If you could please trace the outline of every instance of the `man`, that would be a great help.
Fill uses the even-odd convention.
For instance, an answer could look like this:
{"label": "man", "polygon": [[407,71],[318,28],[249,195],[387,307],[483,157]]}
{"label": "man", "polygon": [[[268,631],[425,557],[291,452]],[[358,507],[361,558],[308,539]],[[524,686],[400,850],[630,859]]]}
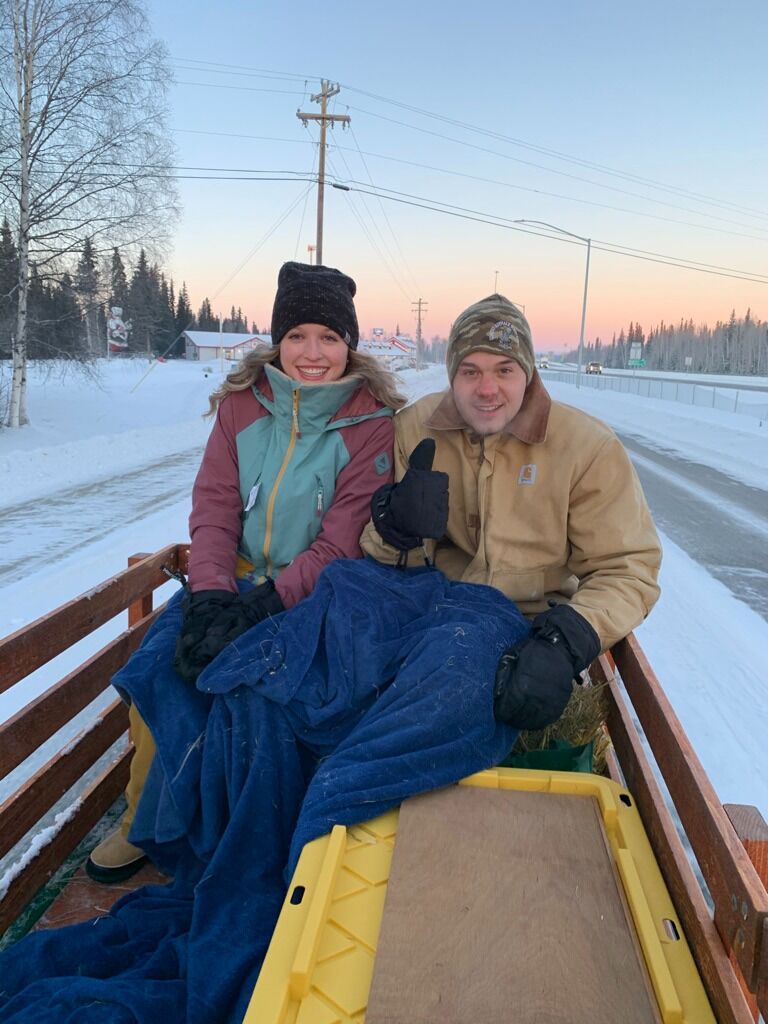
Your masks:
{"label": "man", "polygon": [[[497,293],[469,307],[456,320],[450,334],[446,358],[450,389],[421,399],[396,415],[396,483],[380,488],[372,501],[372,518],[360,541],[364,551],[383,563],[421,565],[426,554],[450,579],[492,585],[514,601],[533,622],[530,636],[507,651],[500,661],[493,700],[496,719],[522,729],[540,728],[558,719],[571,695],[573,679],[599,654],[643,621],[658,597],[657,577],[661,558],[660,544],[636,474],[621,443],[607,426],[585,413],[551,399],[536,370],[530,328],[520,309]],[[434,469],[408,467],[407,457],[424,437],[435,443]]]}

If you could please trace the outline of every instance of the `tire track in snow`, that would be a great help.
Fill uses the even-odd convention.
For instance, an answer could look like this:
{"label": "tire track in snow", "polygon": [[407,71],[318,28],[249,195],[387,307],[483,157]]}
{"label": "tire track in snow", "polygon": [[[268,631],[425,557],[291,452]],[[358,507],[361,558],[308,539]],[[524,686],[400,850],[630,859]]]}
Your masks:
{"label": "tire track in snow", "polygon": [[768,621],[768,493],[763,489],[745,484],[716,469],[683,459],[677,454],[650,446],[643,439],[627,434],[619,434],[635,465],[657,525],[695,561],[704,567],[733,593]]}
{"label": "tire track in snow", "polygon": [[0,585],[6,585],[45,569],[45,565],[85,548],[123,522],[130,523],[191,496],[192,485],[202,457],[201,449],[197,447],[186,452],[176,453],[132,471],[99,482],[82,485],[38,499],[4,509],[0,515],[0,551],[6,553],[0,568]]}

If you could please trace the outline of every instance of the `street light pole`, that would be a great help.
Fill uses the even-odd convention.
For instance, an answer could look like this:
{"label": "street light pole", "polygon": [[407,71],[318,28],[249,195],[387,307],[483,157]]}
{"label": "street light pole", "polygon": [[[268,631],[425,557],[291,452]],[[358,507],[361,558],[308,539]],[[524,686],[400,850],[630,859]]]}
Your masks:
{"label": "street light pole", "polygon": [[536,224],[547,227],[559,233],[579,240],[586,243],[587,248],[584,287],[581,322],[578,350],[576,388],[580,389],[583,359],[583,346],[587,303],[591,247],[591,238],[586,237],[575,234],[550,223],[537,220],[518,219],[513,223],[528,224]]}
{"label": "street light pole", "polygon": [[587,238],[587,251],[582,312],[577,364],[577,389],[580,388],[583,358],[583,348],[588,288],[589,272],[591,248],[591,239]]}

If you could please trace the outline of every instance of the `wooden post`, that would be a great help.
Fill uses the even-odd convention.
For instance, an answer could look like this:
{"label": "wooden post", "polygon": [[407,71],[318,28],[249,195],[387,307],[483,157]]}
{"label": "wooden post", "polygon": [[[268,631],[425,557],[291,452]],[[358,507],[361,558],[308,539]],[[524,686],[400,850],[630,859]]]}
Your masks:
{"label": "wooden post", "polygon": [[[128,624],[129,628],[135,625],[143,618],[151,613],[153,609],[153,591],[128,605]],[[148,557],[148,553],[138,553],[128,557],[128,568]]]}
{"label": "wooden post", "polygon": [[[724,809],[738,837],[742,843],[761,880],[768,890],[768,825],[756,807],[748,805],[724,804]],[[756,1023],[761,1012],[768,1021],[768,951],[766,947],[768,935],[763,938],[764,956],[766,968],[754,994],[749,991],[738,968],[738,964],[733,952],[730,956]]]}

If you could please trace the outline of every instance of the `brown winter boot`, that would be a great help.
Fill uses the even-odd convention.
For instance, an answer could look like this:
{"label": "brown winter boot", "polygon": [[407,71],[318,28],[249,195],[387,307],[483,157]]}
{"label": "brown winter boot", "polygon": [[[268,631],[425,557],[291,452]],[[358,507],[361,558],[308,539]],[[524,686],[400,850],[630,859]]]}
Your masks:
{"label": "brown winter boot", "polygon": [[119,826],[95,847],[85,865],[86,872],[93,880],[106,884],[121,882],[135,874],[149,860],[142,850],[129,842],[128,837],[135,813],[155,751],[155,745],[150,732],[133,704],[129,710],[130,736],[134,746],[134,752],[131,762],[129,780],[125,793],[127,807]]}
{"label": "brown winter boot", "polygon": [[142,866],[148,862],[148,858],[141,849],[130,843],[126,838],[130,825],[124,822],[95,847],[85,865],[85,869],[90,878],[100,883],[109,884],[125,881],[137,872]]}

